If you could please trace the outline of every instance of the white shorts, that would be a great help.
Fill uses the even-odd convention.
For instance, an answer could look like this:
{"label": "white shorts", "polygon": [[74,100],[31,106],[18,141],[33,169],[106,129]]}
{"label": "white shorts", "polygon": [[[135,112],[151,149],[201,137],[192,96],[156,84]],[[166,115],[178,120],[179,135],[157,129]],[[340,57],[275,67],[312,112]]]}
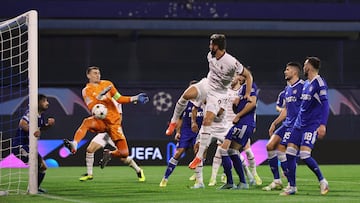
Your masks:
{"label": "white shorts", "polygon": [[[210,147],[210,144],[216,141],[218,145],[219,144],[222,144],[229,130],[229,125],[223,125],[221,126],[211,127],[211,132],[210,137],[207,142],[206,146]],[[197,136],[197,142],[201,141],[200,140],[200,132]]]}
{"label": "white shorts", "polygon": [[106,145],[110,145],[115,148],[116,148],[115,144],[114,143],[111,139],[107,133],[99,133],[90,141],[93,142],[94,142],[100,145],[104,148]]}
{"label": "white shorts", "polygon": [[197,98],[190,101],[195,105],[195,106],[200,107],[203,105],[206,100],[207,94],[209,90],[208,82],[207,78],[203,78],[203,79],[199,81],[199,82],[192,85],[192,86],[196,88],[198,93]]}
{"label": "white shorts", "polygon": [[208,79],[204,77],[201,81],[193,85],[197,90],[198,94],[197,98],[195,100],[191,100],[191,101],[195,106],[200,107],[206,100],[206,103],[204,111],[208,111],[214,113],[214,114],[218,114],[219,110],[224,107],[224,100],[225,102],[227,96],[227,92],[225,91],[222,92],[213,90],[209,88]]}

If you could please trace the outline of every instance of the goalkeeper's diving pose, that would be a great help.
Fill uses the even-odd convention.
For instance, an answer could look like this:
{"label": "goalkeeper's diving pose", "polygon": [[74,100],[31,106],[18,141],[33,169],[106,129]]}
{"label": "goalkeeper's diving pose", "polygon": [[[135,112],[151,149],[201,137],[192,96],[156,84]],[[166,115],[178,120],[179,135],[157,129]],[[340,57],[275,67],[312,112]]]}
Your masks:
{"label": "goalkeeper's diving pose", "polygon": [[144,92],[134,96],[124,96],[120,94],[111,81],[99,79],[101,76],[99,67],[91,66],[86,70],[87,77],[89,81],[86,86],[82,91],[82,96],[90,112],[96,104],[102,104],[106,106],[107,110],[107,116],[103,119],[99,119],[92,116],[85,118],[80,126],[77,130],[72,141],[64,139],[64,146],[69,149],[72,154],[75,154],[77,150],[77,145],[85,136],[88,131],[96,133],[102,133],[107,132],[116,147],[116,149],[112,151],[108,150],[104,150],[102,161],[102,165],[106,165],[108,161],[110,161],[112,157],[117,157],[125,160],[129,154],[126,138],[122,130],[121,122],[121,118],[116,105],[114,104],[113,100],[120,104],[135,103],[145,104],[150,100]]}

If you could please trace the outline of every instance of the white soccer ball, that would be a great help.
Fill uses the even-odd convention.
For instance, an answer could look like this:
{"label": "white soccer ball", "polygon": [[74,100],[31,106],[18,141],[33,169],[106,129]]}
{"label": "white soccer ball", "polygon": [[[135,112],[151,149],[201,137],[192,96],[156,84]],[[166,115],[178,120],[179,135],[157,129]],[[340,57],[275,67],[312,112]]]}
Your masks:
{"label": "white soccer ball", "polygon": [[100,119],[104,119],[106,117],[108,109],[107,111],[107,108],[104,106],[106,105],[100,104],[96,104],[92,109],[92,115],[96,118]]}

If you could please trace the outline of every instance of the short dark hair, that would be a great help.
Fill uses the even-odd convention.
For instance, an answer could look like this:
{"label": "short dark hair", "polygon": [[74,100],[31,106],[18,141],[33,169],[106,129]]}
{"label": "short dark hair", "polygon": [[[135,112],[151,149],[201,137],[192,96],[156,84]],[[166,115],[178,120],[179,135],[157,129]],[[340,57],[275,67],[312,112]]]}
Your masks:
{"label": "short dark hair", "polygon": [[87,74],[89,74],[91,70],[100,70],[100,68],[96,66],[91,66],[87,68],[86,73]]}
{"label": "short dark hair", "polygon": [[222,50],[226,49],[226,38],[224,34],[212,34],[210,38],[210,40],[213,42],[211,43],[218,46],[220,50]]}
{"label": "short dark hair", "polygon": [[43,94],[38,94],[38,102],[39,102],[44,99],[47,99],[47,96]]}
{"label": "short dark hair", "polygon": [[291,61],[287,63],[286,66],[291,66],[296,68],[299,74],[300,74],[301,70],[301,66],[299,62],[295,62]]}
{"label": "short dark hair", "polygon": [[315,69],[319,70],[321,65],[321,60],[317,57],[315,57],[311,56],[313,57],[306,57],[306,61],[307,59],[308,61]]}

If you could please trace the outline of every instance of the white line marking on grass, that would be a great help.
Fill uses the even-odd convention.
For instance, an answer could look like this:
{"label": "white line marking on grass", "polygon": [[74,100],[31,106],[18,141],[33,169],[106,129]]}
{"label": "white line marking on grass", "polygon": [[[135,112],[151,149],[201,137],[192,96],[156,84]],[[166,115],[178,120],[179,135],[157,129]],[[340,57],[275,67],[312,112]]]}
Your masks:
{"label": "white line marking on grass", "polygon": [[55,196],[46,194],[40,194],[42,195],[38,195],[40,196],[51,199],[54,199],[68,202],[83,203],[89,203],[88,201],[84,201],[72,199],[64,198],[59,196]]}

